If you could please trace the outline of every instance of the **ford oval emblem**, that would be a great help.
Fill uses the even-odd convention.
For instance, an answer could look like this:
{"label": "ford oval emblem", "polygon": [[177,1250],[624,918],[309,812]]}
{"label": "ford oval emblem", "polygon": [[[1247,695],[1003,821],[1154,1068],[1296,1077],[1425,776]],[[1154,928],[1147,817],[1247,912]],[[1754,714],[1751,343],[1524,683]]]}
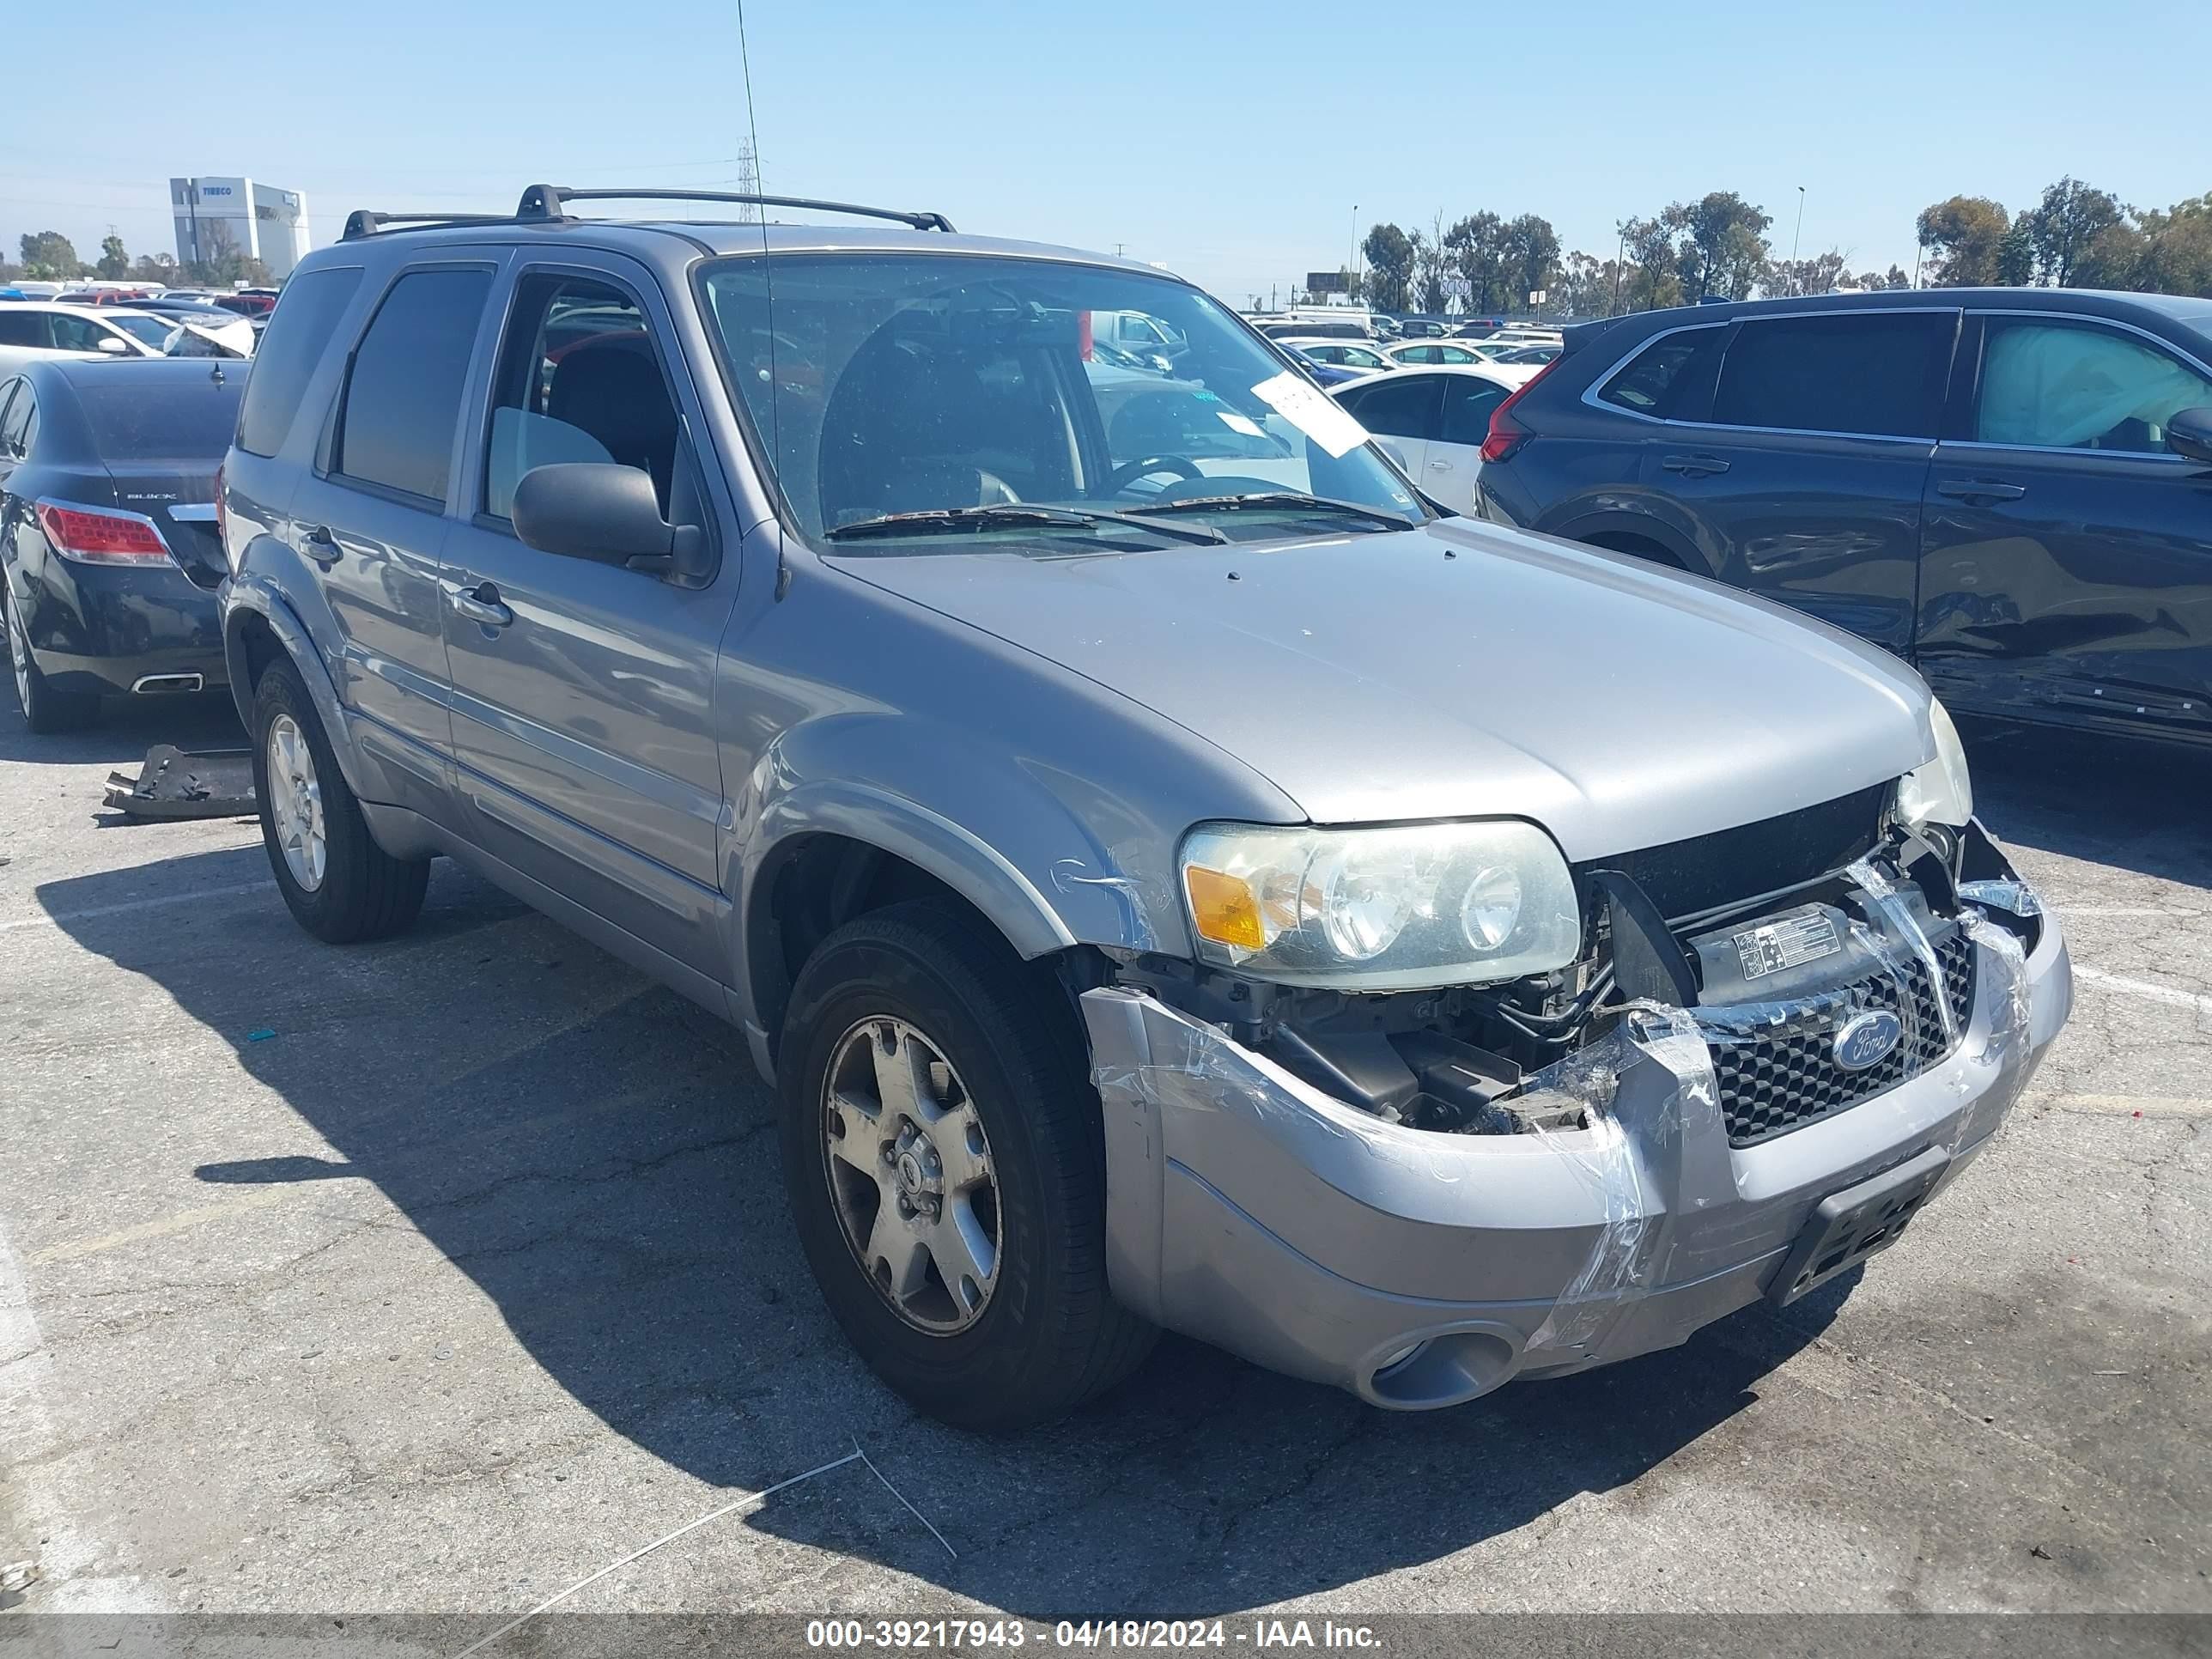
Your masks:
{"label": "ford oval emblem", "polygon": [[1889,1055],[1896,1048],[1902,1036],[1902,1024],[1897,1013],[1886,1010],[1871,1010],[1856,1014],[1837,1029],[1832,1042],[1832,1052],[1836,1063],[1845,1071],[1858,1072],[1870,1068]]}

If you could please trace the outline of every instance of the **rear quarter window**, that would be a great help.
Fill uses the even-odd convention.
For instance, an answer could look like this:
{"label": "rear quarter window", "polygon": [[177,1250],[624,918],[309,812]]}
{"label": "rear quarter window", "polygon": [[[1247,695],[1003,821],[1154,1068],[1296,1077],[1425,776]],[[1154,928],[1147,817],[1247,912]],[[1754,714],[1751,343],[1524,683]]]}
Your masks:
{"label": "rear quarter window", "polygon": [[1671,332],[1650,343],[1626,366],[1609,378],[1597,395],[1600,402],[1659,419],[1695,418],[1711,383],[1724,330],[1718,326]]}
{"label": "rear quarter window", "polygon": [[330,267],[299,275],[289,283],[256,349],[240,416],[236,441],[240,449],[264,457],[276,455],[289,434],[313,373],[363,277],[361,267]]}

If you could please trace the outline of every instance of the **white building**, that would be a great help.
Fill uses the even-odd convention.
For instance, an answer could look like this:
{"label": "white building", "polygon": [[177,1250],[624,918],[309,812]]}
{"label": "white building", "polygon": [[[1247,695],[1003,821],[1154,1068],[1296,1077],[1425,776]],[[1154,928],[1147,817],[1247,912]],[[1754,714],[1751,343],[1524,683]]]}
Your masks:
{"label": "white building", "polygon": [[261,261],[274,278],[283,280],[310,248],[307,212],[303,195],[240,177],[173,178],[169,180],[179,260],[189,263],[214,258],[229,248]]}

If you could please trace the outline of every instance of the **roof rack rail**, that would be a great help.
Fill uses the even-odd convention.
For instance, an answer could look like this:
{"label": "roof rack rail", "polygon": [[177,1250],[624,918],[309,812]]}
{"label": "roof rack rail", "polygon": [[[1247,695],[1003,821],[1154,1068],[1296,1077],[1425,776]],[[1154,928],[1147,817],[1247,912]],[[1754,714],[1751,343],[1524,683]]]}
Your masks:
{"label": "roof rack rail", "polygon": [[831,201],[750,193],[732,193],[662,187],[582,189],[535,184],[525,191],[514,217],[520,222],[557,222],[566,220],[565,204],[573,201],[614,199],[698,201],[830,211],[902,222],[916,229],[951,234],[955,228],[944,214],[927,210],[908,211]]}
{"label": "roof rack rail", "polygon": [[348,215],[341,234],[341,241],[361,240],[389,227],[406,227],[421,228],[514,222],[510,216],[492,214],[411,213],[386,213],[357,209]]}

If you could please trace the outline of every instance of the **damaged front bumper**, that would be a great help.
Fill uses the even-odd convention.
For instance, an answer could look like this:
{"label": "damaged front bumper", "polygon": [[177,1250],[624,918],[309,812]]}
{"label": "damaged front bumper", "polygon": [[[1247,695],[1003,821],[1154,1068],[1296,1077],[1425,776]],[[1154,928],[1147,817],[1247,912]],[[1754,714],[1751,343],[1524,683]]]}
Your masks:
{"label": "damaged front bumper", "polygon": [[[1942,1059],[1889,1090],[1758,1145],[1732,1146],[1716,1079],[1716,1054],[1802,1012],[1775,1004],[1723,1009],[1644,1007],[1528,1085],[1581,1109],[1579,1127],[1502,1135],[1447,1133],[1389,1124],[1327,1095],[1210,1026],[1139,991],[1103,987],[1081,997],[1105,1119],[1109,1272],[1116,1296],[1143,1316],[1285,1373],[1348,1389],[1380,1407],[1421,1410],[1462,1402],[1517,1376],[1556,1376],[1666,1347],[1765,1294],[1783,1299],[1850,1264],[1827,1242],[1823,1199],[1871,1192],[1887,1171],[1911,1187],[1909,1208],[1950,1181],[1987,1141],[2071,1011],[2071,972],[2058,924],[2012,881],[1981,884],[1983,902],[2029,913],[1997,921],[1970,904],[1960,908],[1976,965],[1970,1017],[1946,1033]],[[1895,1235],[1862,1226],[1855,1261]]]}

